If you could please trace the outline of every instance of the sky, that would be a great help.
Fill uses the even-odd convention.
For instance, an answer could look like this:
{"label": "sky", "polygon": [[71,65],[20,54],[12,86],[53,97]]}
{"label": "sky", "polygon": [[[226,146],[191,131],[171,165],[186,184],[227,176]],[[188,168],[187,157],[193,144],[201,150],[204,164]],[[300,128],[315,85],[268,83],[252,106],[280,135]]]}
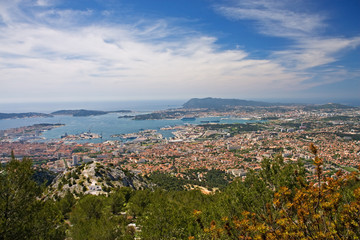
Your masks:
{"label": "sky", "polygon": [[276,100],[283,99],[294,99],[305,102],[311,99],[341,100],[346,99],[360,100],[360,0],[352,0],[170,0],[0,0],[0,103],[27,102],[96,101],[182,99],[209,97]]}

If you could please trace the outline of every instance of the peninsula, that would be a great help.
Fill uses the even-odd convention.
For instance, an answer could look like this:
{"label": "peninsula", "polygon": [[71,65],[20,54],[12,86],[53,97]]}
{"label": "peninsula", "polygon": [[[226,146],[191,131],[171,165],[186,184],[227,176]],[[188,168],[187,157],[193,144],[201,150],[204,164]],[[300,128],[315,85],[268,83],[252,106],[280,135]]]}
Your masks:
{"label": "peninsula", "polygon": [[[253,101],[238,99],[207,98],[193,98],[183,104],[182,108],[162,110],[150,113],[137,115],[132,120],[148,120],[171,119],[187,119],[212,116],[218,116],[249,117],[253,117],[254,113],[258,113],[258,115],[262,115],[270,113],[274,113],[278,112],[283,113],[292,110],[298,110],[311,112],[314,111],[322,111],[335,112],[345,110],[357,109],[359,108],[335,103],[321,104],[302,104],[274,103]],[[269,119],[268,118],[261,118],[263,119]]]}
{"label": "peninsula", "polygon": [[33,112],[29,112],[27,113],[0,113],[0,120],[5,119],[11,119],[24,118],[41,117],[54,117],[50,114],[40,113]]}
{"label": "peninsula", "polygon": [[222,109],[230,107],[248,106],[265,107],[270,106],[285,105],[283,104],[269,103],[267,102],[253,101],[238,99],[231,99],[213,98],[209,97],[207,98],[193,98],[188,101],[184,104],[183,103],[183,108],[189,109],[193,108],[197,108],[218,109]]}

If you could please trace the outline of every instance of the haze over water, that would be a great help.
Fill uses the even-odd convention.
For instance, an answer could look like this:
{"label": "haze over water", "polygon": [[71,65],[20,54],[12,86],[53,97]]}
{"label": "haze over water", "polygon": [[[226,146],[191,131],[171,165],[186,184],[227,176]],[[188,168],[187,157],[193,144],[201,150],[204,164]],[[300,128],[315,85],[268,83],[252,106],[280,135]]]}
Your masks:
{"label": "haze over water", "polygon": [[128,110],[142,112],[161,110],[172,108],[178,108],[182,106],[182,104],[186,102],[186,100],[145,100],[140,101],[115,101],[73,102],[50,102],[20,103],[0,103],[0,112],[5,113],[17,113],[32,112],[49,113],[60,110],[73,110],[77,109],[96,110],[109,111],[124,110]]}

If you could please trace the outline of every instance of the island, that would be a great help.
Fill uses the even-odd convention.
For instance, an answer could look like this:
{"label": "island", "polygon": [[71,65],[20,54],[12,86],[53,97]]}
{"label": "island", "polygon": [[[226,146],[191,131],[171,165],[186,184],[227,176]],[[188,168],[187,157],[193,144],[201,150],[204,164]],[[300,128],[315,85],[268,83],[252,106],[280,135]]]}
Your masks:
{"label": "island", "polygon": [[89,116],[104,115],[110,113],[129,113],[133,112],[130,110],[126,110],[108,111],[90,110],[89,110],[82,109],[78,110],[61,110],[50,113],[53,115],[70,115],[74,117],[82,117]]}
{"label": "island", "polygon": [[51,114],[33,112],[23,113],[0,113],[0,120],[11,119],[27,118],[42,117],[54,117],[54,115],[69,115],[75,117],[81,117],[90,116],[103,115],[111,113],[130,113],[133,111],[129,110],[124,110],[110,111],[90,110],[81,109],[79,110],[61,110],[50,113]]}
{"label": "island", "polygon": [[41,117],[53,117],[53,115],[49,114],[33,112],[29,112],[27,113],[0,113],[0,120],[5,119],[11,119],[24,118]]}

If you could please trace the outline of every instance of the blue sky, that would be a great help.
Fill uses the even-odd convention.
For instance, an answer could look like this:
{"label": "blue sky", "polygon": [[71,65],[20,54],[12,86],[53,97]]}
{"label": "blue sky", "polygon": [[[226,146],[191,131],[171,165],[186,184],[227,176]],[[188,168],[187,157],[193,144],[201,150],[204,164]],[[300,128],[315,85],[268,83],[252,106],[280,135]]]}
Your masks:
{"label": "blue sky", "polygon": [[194,97],[216,97],[250,99],[297,99],[302,102],[311,99],[341,100],[346,99],[360,99],[360,13],[360,0],[320,0],[316,1],[304,0],[170,0],[0,0],[0,99],[1,103],[12,102],[103,101],[159,99],[186,99]]}

